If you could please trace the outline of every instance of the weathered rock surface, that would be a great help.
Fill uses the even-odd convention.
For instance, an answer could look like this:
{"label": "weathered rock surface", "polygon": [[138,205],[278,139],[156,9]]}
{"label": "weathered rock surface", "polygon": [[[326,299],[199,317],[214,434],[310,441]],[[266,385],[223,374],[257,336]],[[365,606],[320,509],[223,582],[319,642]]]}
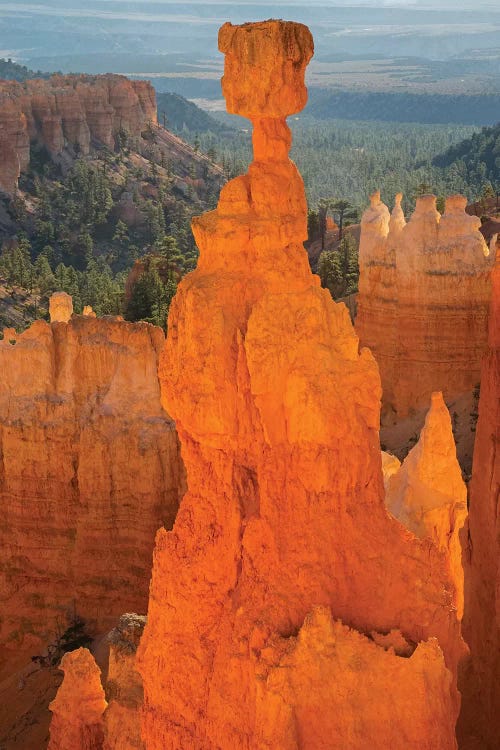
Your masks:
{"label": "weathered rock surface", "polygon": [[276,638],[267,647],[256,697],[257,710],[255,747],[271,750],[288,747],[300,750],[329,750],[333,748],[355,750],[384,750],[389,747],[428,750],[455,746],[454,730],[449,718],[452,712],[452,676],[445,668],[442,652],[435,638],[410,649],[409,656],[402,658],[391,646],[381,647],[367,637],[337,621],[333,623],[329,609],[315,608],[306,618],[297,637]]}
{"label": "weathered rock surface", "polygon": [[65,292],[56,292],[51,295],[49,302],[49,310],[50,322],[53,323],[61,322],[65,323],[69,322],[73,313],[73,305],[71,296]]}
{"label": "weathered rock surface", "polygon": [[402,417],[426,405],[433,391],[442,391],[446,401],[473,389],[479,382],[481,361],[486,349],[488,312],[491,289],[490,275],[492,260],[483,237],[479,231],[480,219],[465,213],[466,199],[461,196],[448,197],[443,216],[436,211],[436,198],[430,195],[418,198],[415,211],[407,225],[400,206],[401,195],[396,197],[396,204],[391,216],[377,191],[371,198],[371,205],[363,215],[359,256],[360,273],[356,329],[362,344],[370,347],[380,368],[384,407]]}
{"label": "weathered rock surface", "polygon": [[147,624],[136,655],[144,686],[143,739],[147,750],[205,750],[266,747],[275,750],[378,747],[455,748],[454,728],[458,709],[456,666],[463,652],[457,604],[459,597],[447,554],[431,537],[419,538],[386,512],[378,430],[381,387],[376,362],[368,350],[360,350],[346,307],[335,303],[311,273],[302,243],[306,237],[306,204],[302,181],[288,154],[292,140],[284,118],[303,107],[307,96],[302,77],[314,46],[308,29],[300,24],[271,21],[237,27],[227,24],[220,30],[219,47],[227,55],[223,86],[229,110],[249,117],[253,123],[254,159],[247,174],[228,183],[222,190],[217,210],[195,219],[193,228],[200,252],[198,268],[182,280],[170,310],[168,340],[159,364],[163,403],[176,422],[188,475],[188,487],[172,530],[157,533]]}
{"label": "weathered rock surface", "polygon": [[50,705],[53,716],[50,727],[50,738],[48,750],[103,750],[104,729],[103,714],[107,706],[100,678],[100,670],[90,652],[85,648],[80,648],[64,655],[59,668],[66,674],[55,698]]}
{"label": "weathered rock surface", "polygon": [[470,742],[470,747],[491,750],[500,747],[500,475],[500,242],[496,249],[496,262],[492,274],[492,299],[489,324],[488,351],[483,361],[479,409],[470,495],[469,536],[469,564],[465,569],[466,574],[464,631],[471,653],[471,662],[462,679],[461,689],[465,697],[461,719],[461,736],[467,749],[466,740]]}
{"label": "weathered rock surface", "polygon": [[64,672],[64,678],[55,698],[49,707],[52,712],[48,750],[145,750],[141,737],[139,710],[143,704],[142,679],[135,668],[136,651],[147,618],[133,613],[127,613],[120,617],[118,625],[106,636],[109,650],[106,676],[102,683],[100,670],[93,655],[84,647],[63,655],[59,668]]}
{"label": "weathered rock surface", "polygon": [[[431,406],[418,442],[410,452],[399,469],[393,472],[388,481],[386,493],[386,508],[419,538],[431,538],[439,549],[447,554],[450,572],[455,582],[456,599],[455,604],[459,618],[463,616],[464,604],[463,600],[464,578],[462,563],[462,551],[459,535],[467,516],[467,489],[463,481],[457,458],[450,417],[441,393],[432,394]],[[385,475],[391,469],[386,463]]]}
{"label": "weathered rock surface", "polygon": [[83,618],[91,635],[108,631],[123,611],[146,611],[154,535],[160,525],[172,526],[184,480],[174,424],[161,406],[157,367],[164,340],[162,329],[143,323],[130,324],[111,318],[99,319],[74,315],[68,323],[37,321],[11,344],[8,339],[0,342],[0,493],[2,512],[0,527],[0,674],[8,674],[31,655],[42,654],[44,645],[66,629],[75,615]]}
{"label": "weathered rock surface", "polygon": [[104,738],[103,750],[143,750],[144,746],[141,737],[139,712],[142,706],[143,698],[142,680],[135,667],[136,652],[146,621],[146,617],[135,614],[123,614],[118,625],[108,636],[110,644],[109,663],[106,687],[108,706],[104,715]]}
{"label": "weathered rock surface", "polygon": [[114,148],[116,135],[122,130],[130,136],[139,136],[149,122],[157,123],[156,98],[154,89],[149,82],[129,80],[123,76],[109,74],[100,76],[78,75],[54,75],[49,80],[37,79],[24,82],[0,81],[0,189],[9,194],[15,190],[20,173],[29,167],[30,143],[36,143],[45,147],[53,158],[57,157],[66,146],[71,146],[82,154],[88,154],[92,141]]}

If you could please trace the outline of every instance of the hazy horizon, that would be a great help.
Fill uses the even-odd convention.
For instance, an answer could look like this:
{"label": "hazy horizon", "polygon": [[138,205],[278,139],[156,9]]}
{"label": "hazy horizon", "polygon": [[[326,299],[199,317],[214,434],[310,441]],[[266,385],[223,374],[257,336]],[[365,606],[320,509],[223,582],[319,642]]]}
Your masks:
{"label": "hazy horizon", "polygon": [[306,4],[297,0],[275,0],[271,3],[260,0],[241,0],[237,2],[188,0],[182,3],[172,0],[97,0],[50,0],[46,2],[20,2],[0,0],[0,52],[23,62],[61,55],[102,52],[164,54],[194,51],[212,56],[217,53],[217,29],[226,19],[236,23],[273,17],[284,17],[309,24],[315,37],[317,54],[328,52],[358,55],[364,52],[378,54],[387,52],[388,56],[415,55],[430,59],[445,59],[473,49],[492,49],[500,54],[500,7],[491,0],[465,0],[458,12],[454,0],[361,0],[312,0]]}

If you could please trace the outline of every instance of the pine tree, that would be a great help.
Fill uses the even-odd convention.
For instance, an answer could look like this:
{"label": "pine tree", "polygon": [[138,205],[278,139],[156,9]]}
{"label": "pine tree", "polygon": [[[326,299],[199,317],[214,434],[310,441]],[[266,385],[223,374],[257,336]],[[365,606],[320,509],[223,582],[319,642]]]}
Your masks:
{"label": "pine tree", "polygon": [[129,237],[128,228],[126,224],[122,220],[118,220],[116,225],[114,234],[112,240],[119,244],[120,248],[124,248],[129,242]]}

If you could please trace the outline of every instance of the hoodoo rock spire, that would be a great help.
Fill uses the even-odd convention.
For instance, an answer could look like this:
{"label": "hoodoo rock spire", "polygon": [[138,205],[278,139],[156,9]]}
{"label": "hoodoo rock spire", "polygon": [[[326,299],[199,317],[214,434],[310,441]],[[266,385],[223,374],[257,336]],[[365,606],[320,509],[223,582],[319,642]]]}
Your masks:
{"label": "hoodoo rock spire", "polygon": [[[459,706],[456,678],[457,663],[463,653],[456,587],[448,550],[424,533],[418,537],[386,512],[378,431],[381,389],[377,364],[368,350],[361,349],[344,304],[336,304],[311,273],[302,243],[306,237],[306,201],[301,177],[288,155],[292,139],[284,118],[302,109],[307,98],[303,75],[314,50],[310,31],[300,24],[274,20],[240,26],[223,25],[218,44],[225,57],[223,92],[230,111],[252,119],[254,157],[247,174],[230,181],[222,190],[217,209],[193,220],[193,229],[200,252],[198,266],[180,284],[169,314],[168,337],[159,368],[163,403],[176,422],[189,484],[172,531],[161,529],[157,535],[147,623],[136,658],[144,682],[143,741],[147,750],[279,749],[284,750],[335,748],[362,750],[392,747],[451,750],[456,747],[454,728]],[[373,220],[390,223],[386,212]]]}

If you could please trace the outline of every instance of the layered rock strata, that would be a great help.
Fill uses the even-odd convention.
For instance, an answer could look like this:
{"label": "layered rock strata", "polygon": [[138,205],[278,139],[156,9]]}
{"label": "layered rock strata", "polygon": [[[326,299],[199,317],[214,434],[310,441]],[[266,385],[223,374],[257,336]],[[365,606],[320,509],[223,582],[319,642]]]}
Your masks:
{"label": "layered rock strata", "polygon": [[462,688],[465,697],[461,726],[463,738],[471,742],[470,747],[491,750],[500,746],[500,475],[500,241],[496,248],[496,262],[492,274],[492,299],[489,324],[488,351],[483,361],[479,410],[470,490],[469,543],[469,564],[466,568],[466,612],[464,627],[471,654],[471,661],[468,671],[463,675]]}
{"label": "layered rock strata", "polygon": [[490,275],[492,260],[483,237],[479,231],[480,219],[466,214],[466,199],[461,196],[448,197],[442,217],[437,210],[435,196],[418,197],[415,211],[406,225],[398,194],[392,215],[382,202],[378,192],[371,196],[371,204],[362,217],[359,258],[360,274],[356,329],[362,344],[370,347],[376,358],[381,373],[384,407],[402,417],[427,405],[433,391],[442,391],[446,401],[473,389],[479,382],[481,361],[486,349],[488,310],[491,291]]}
{"label": "layered rock strata", "polygon": [[157,123],[156,97],[154,89],[149,82],[129,80],[123,76],[109,74],[101,76],[75,75],[62,76],[56,75],[47,80],[37,79],[24,82],[0,81],[0,190],[11,194],[16,188],[19,175],[28,168],[30,159],[30,142],[44,146],[52,157],[57,157],[66,146],[71,146],[82,154],[88,154],[93,141],[111,148],[115,147],[115,138],[120,131],[124,131],[130,136],[139,136],[149,122]]}
{"label": "layered rock strata", "polygon": [[[38,655],[79,616],[90,634],[109,631],[122,611],[146,611],[153,544],[158,526],[172,526],[184,480],[174,424],[161,405],[157,366],[164,339],[163,330],[145,323],[127,323],[115,319],[73,315],[67,322],[37,322],[13,339],[0,341],[0,493],[2,512],[0,527],[0,673],[7,673],[29,655]],[[64,296],[50,306],[57,320],[67,317],[71,300]]]}
{"label": "layered rock strata", "polygon": [[159,529],[156,541],[147,623],[136,658],[144,684],[143,741],[147,750],[266,748],[275,750],[378,747],[456,748],[454,729],[458,708],[456,666],[464,650],[460,635],[459,593],[447,550],[426,534],[418,537],[386,512],[378,430],[381,388],[376,362],[367,349],[360,350],[346,307],[335,303],[311,273],[302,243],[306,238],[306,204],[302,180],[288,155],[292,139],[284,117],[303,109],[306,99],[304,72],[313,50],[310,32],[301,24],[271,21],[237,27],[225,23],[219,33],[219,47],[226,57],[222,87],[229,111],[249,118],[253,124],[254,159],[247,173],[223,187],[217,209],[194,220],[193,227],[200,253],[197,269],[182,280],[170,310],[168,339],[159,364],[163,406],[176,418],[189,485],[172,530]]}

